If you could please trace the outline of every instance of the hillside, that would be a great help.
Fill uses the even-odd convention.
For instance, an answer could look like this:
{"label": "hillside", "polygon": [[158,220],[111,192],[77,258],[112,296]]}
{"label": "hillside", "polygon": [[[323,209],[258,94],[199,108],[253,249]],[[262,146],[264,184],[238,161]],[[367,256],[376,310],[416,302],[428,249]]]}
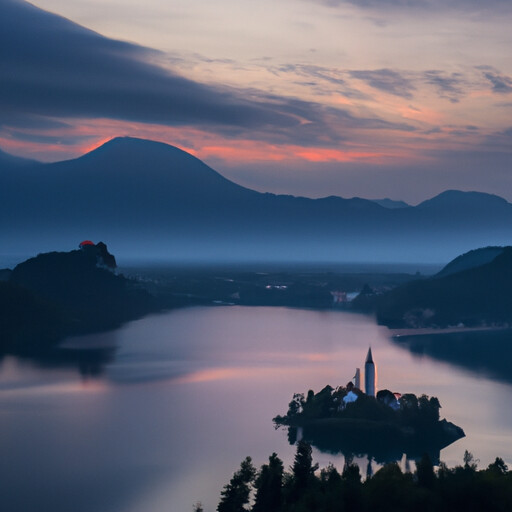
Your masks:
{"label": "hillside", "polygon": [[505,247],[491,262],[455,273],[407,283],[381,296],[375,296],[364,303],[355,302],[356,307],[369,307],[369,301],[376,312],[379,323],[395,328],[406,327],[423,327],[432,326],[441,327],[461,325],[468,326],[493,325],[502,325],[512,323],[512,247]]}
{"label": "hillside", "polygon": [[16,266],[6,281],[0,282],[0,353],[25,353],[45,350],[64,336],[113,328],[124,322],[160,309],[163,305],[135,282],[113,272],[111,257],[103,243],[80,250],[40,254]]}
{"label": "hillside", "polygon": [[347,199],[333,196],[319,199],[256,192],[231,182],[193,156],[177,148],[161,143],[127,137],[114,139],[80,158],[51,164],[34,163],[13,167],[0,166],[0,245],[4,254],[23,254],[69,247],[70,240],[85,238],[107,239],[120,257],[132,259],[182,261],[355,262],[377,262],[389,262],[438,263],[475,246],[506,245],[512,237],[512,204],[489,194],[449,191],[415,207],[385,207],[373,201],[359,198]]}
{"label": "hillside", "polygon": [[441,277],[452,274],[475,267],[483,265],[492,261],[497,256],[503,252],[503,247],[484,247],[486,248],[481,248],[470,251],[459,256],[453,260],[448,264],[438,273],[436,277]]}

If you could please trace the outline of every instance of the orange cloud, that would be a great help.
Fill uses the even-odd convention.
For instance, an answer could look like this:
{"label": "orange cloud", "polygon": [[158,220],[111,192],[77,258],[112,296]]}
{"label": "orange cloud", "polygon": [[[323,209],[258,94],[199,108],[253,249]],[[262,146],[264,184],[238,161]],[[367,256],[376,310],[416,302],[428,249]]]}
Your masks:
{"label": "orange cloud", "polygon": [[[358,137],[358,142],[346,143],[343,148],[323,147],[307,147],[290,144],[278,144],[257,140],[235,139],[190,127],[171,127],[105,119],[77,120],[67,119],[68,126],[45,131],[46,138],[37,143],[37,134],[27,132],[35,141],[16,139],[0,132],[0,146],[6,151],[16,155],[26,156],[47,161],[55,161],[78,157],[98,147],[113,137],[128,136],[144,138],[171,144],[207,162],[211,160],[212,165],[222,172],[222,164],[233,165],[260,162],[276,163],[297,162],[326,163],[367,162],[379,164],[408,160],[415,161],[420,158],[419,149],[425,145],[427,139],[418,140],[415,132],[403,132],[399,140],[389,134],[376,131],[370,141],[366,141],[366,136]],[[65,144],[49,144],[47,137],[65,140]]]}
{"label": "orange cloud", "polygon": [[179,378],[174,382],[185,383],[198,383],[215,381],[242,378],[262,378],[276,373],[281,374],[284,372],[299,372],[301,369],[295,369],[276,367],[260,368],[237,367],[233,368],[213,368],[194,372]]}

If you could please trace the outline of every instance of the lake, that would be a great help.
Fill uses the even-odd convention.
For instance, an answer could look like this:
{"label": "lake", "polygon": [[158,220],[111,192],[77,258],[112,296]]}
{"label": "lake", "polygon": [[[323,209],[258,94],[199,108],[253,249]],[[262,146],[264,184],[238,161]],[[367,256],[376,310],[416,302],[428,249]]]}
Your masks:
{"label": "lake", "polygon": [[[285,430],[275,430],[270,419],[285,412],[293,393],[347,384],[359,366],[362,371],[369,344],[378,369],[378,388],[437,396],[442,404],[441,415],[464,429],[467,436],[441,451],[441,459],[450,466],[462,463],[463,451],[470,450],[484,467],[499,455],[512,465],[512,385],[415,353],[391,341],[388,329],[377,326],[371,318],[342,312],[260,307],[197,307],[153,315],[127,324],[115,331],[67,340],[65,352],[71,355],[86,346],[107,351],[104,359],[92,357],[81,364],[48,362],[40,364],[12,357],[3,358],[0,368],[0,478],[2,509],[11,512],[36,510],[56,512],[191,512],[194,503],[201,500],[206,511],[215,511],[221,489],[248,454],[259,467],[275,450],[289,467],[295,451],[288,443]],[[321,467],[332,462],[341,470],[344,456],[314,451],[314,457]]]}

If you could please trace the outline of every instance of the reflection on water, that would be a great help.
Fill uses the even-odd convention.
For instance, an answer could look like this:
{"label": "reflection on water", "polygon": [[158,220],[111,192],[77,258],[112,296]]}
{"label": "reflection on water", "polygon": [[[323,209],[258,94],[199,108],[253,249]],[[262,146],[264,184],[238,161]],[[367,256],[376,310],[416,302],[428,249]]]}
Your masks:
{"label": "reflection on water", "polygon": [[117,331],[112,331],[93,335],[79,336],[66,340],[57,348],[51,348],[43,350],[35,354],[28,354],[22,357],[14,358],[0,354],[0,363],[5,360],[10,362],[3,365],[3,374],[5,375],[7,367],[15,360],[20,360],[20,367],[31,367],[49,370],[54,369],[76,369],[83,379],[90,379],[99,378],[103,375],[106,365],[114,360],[117,347]]}
{"label": "reflection on water", "polygon": [[512,373],[510,365],[512,358],[512,330],[506,330],[457,332],[432,335],[404,336],[393,338],[396,343],[407,348],[416,356],[427,356],[439,360],[448,362],[459,367],[464,368],[476,373],[507,382],[512,384]]}
{"label": "reflection on water", "polygon": [[[274,431],[271,418],[285,411],[293,393],[346,384],[365,356],[369,343],[379,368],[379,387],[439,397],[442,416],[464,428],[467,437],[441,451],[441,459],[451,465],[461,463],[464,449],[471,450],[484,466],[499,455],[512,464],[512,412],[507,405],[512,397],[512,387],[426,357],[419,358],[389,340],[387,329],[376,326],[370,318],[337,312],[266,308],[225,307],[183,309],[135,321],[108,335],[91,336],[88,340],[69,340],[63,360],[38,363],[7,357],[0,364],[0,434],[2,503],[8,511],[47,510],[54,512],[132,512],[189,511],[195,501],[202,501],[207,511],[215,510],[220,491],[244,457],[251,454],[256,465],[264,463],[272,452],[277,452],[288,467],[293,461],[294,451],[283,430]],[[331,462],[342,468],[344,455],[315,451],[314,456],[322,467]],[[95,349],[77,356],[85,343]],[[367,465],[357,455],[354,461]]]}
{"label": "reflection on water", "polygon": [[453,430],[453,435],[445,436],[440,432],[435,436],[423,435],[414,436],[405,434],[393,425],[364,425],[357,426],[349,423],[347,426],[339,425],[335,430],[331,427],[324,428],[311,426],[307,427],[286,427],[288,440],[291,445],[302,439],[323,452],[335,455],[342,454],[346,461],[356,457],[375,461],[379,465],[402,461],[402,459],[417,461],[426,453],[434,465],[438,465],[441,459],[441,450],[463,437],[464,433],[455,425],[449,427]]}

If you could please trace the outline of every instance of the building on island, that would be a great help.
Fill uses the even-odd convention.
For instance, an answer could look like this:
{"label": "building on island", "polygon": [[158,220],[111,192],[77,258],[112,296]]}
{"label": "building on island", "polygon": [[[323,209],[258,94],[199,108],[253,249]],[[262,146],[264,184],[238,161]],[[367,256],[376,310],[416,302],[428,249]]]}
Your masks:
{"label": "building on island", "polygon": [[[360,368],[356,368],[355,376],[350,380],[346,386],[346,394],[341,401],[339,406],[340,410],[343,410],[347,404],[357,401],[358,397],[361,392],[361,373]],[[373,397],[376,397],[376,366],[373,360],[371,349],[370,346],[365,364],[365,393]]]}
{"label": "building on island", "polygon": [[365,363],[365,393],[370,396],[375,397],[376,393],[376,381],[377,379],[376,366],[373,361],[371,347],[370,347],[368,351],[367,357]]}
{"label": "building on island", "polygon": [[360,368],[356,368],[356,372],[354,377],[353,378],[354,387],[358,389],[361,389],[360,380]]}

